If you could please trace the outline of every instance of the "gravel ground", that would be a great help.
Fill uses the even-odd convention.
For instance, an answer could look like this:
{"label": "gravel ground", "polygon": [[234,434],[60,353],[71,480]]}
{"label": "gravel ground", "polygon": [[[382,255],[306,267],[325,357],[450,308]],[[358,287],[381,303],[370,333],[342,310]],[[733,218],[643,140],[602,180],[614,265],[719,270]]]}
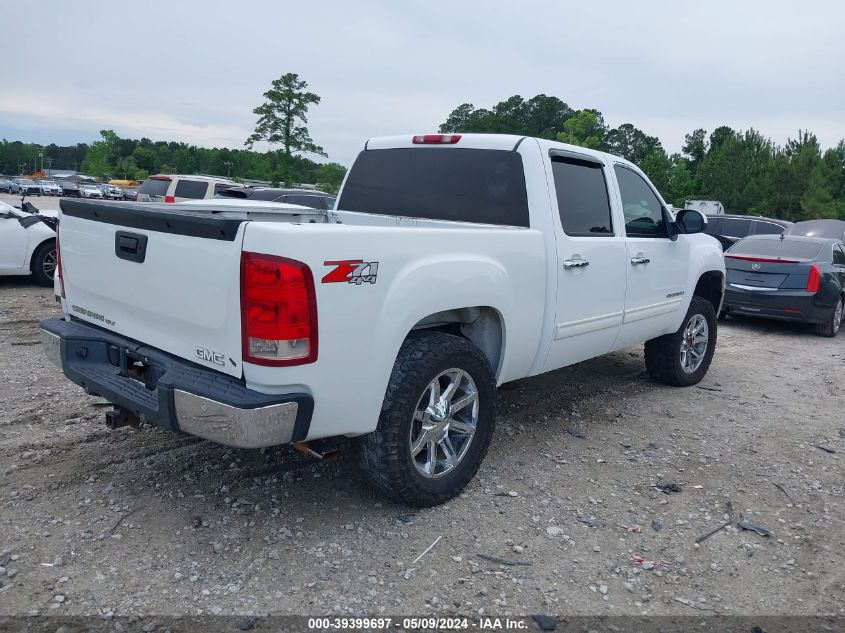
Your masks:
{"label": "gravel ground", "polygon": [[[706,615],[845,614],[844,391],[845,335],[833,340],[816,337],[806,327],[751,320],[729,320],[720,326],[718,350],[708,376],[697,388],[677,389],[654,384],[644,372],[641,348],[633,348],[500,388],[497,434],[478,476],[458,499],[438,508],[414,511],[385,502],[360,482],[346,450],[334,461],[317,462],[287,448],[257,451],[237,450],[151,428],[106,430],[102,401],[87,396],[44,359],[37,343],[37,320],[58,314],[50,292],[20,279],[0,279],[0,612],[7,614],[101,615],[262,614],[429,614]],[[769,537],[738,528],[739,517],[772,531]],[[696,545],[696,539],[716,528],[715,534]],[[657,482],[679,486],[660,492]]]}

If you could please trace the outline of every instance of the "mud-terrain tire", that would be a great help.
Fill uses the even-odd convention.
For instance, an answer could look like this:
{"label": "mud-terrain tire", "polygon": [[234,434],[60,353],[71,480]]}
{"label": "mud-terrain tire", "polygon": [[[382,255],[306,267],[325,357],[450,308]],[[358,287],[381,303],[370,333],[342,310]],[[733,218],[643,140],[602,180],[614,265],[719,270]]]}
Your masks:
{"label": "mud-terrain tire", "polygon": [[426,507],[441,504],[458,495],[474,477],[487,451],[495,427],[496,405],[495,377],[488,360],[478,348],[464,338],[439,332],[420,332],[411,334],[404,342],[399,352],[387,387],[376,430],[354,439],[360,469],[365,479],[389,499],[403,505]]}
{"label": "mud-terrain tire", "polygon": [[838,301],[831,313],[830,317],[825,323],[817,324],[815,327],[816,334],[825,337],[832,338],[836,336],[840,328],[844,308],[845,310],[845,300],[840,296]]}
{"label": "mud-terrain tire", "polygon": [[[687,313],[679,329],[675,332],[645,342],[645,361],[647,369],[652,378],[673,386],[689,386],[698,383],[705,375],[710,365],[715,349],[717,337],[717,321],[715,311],[711,303],[703,297],[694,295]],[[702,343],[699,339],[702,333],[706,339]]]}

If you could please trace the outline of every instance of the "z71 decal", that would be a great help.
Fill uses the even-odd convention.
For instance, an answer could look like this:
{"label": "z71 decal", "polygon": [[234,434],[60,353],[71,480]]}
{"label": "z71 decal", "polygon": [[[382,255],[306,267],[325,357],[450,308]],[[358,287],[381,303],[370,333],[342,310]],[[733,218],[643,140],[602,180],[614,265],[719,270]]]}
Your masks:
{"label": "z71 decal", "polygon": [[339,261],[325,261],[324,266],[335,267],[322,278],[322,283],[347,283],[359,285],[366,283],[375,284],[377,278],[378,262],[365,262],[362,260],[343,260]]}

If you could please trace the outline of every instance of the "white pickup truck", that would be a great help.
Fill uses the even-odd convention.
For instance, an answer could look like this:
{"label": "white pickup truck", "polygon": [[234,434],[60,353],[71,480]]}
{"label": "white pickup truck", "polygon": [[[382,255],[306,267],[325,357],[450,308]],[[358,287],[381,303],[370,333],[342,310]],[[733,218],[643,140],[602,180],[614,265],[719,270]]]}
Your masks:
{"label": "white pickup truck", "polygon": [[41,323],[45,350],[71,380],[116,405],[106,418],[110,425],[150,423],[236,447],[254,448],[344,435],[352,437],[364,476],[390,498],[409,505],[436,505],[458,494],[475,475],[495,429],[496,385],[549,371],[645,341],[645,364],[654,378],[679,387],[698,383],[710,365],[716,341],[716,321],[724,291],[724,263],[718,243],[702,232],[707,220],[699,211],[680,211],[674,221],[656,190],[637,167],[615,156],[545,140],[505,135],[433,135],[376,138],[366,142],[342,185],[335,212],[269,203],[170,205],[63,200],[59,226],[59,269],[55,286],[66,317]]}

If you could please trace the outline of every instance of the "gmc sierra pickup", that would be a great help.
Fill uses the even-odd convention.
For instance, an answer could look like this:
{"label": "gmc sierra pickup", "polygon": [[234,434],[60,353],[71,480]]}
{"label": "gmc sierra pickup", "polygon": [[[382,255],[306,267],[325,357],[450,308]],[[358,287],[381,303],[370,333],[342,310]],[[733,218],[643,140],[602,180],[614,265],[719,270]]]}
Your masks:
{"label": "gmc sierra pickup", "polygon": [[66,317],[41,323],[45,348],[69,379],[116,405],[106,418],[110,425],[145,422],[237,447],[254,448],[342,435],[352,437],[364,476],[392,500],[413,505],[436,505],[458,494],[474,476],[488,448],[495,424],[496,385],[549,371],[645,341],[646,369],[658,380],[681,387],[699,382],[711,363],[726,272],[718,242],[702,233],[707,219],[697,210],[683,210],[673,219],[657,191],[637,167],[616,156],[545,140],[505,135],[437,134],[367,140],[345,180],[334,212],[272,203],[173,205],[62,200],[59,227],[59,264],[55,287]]}

